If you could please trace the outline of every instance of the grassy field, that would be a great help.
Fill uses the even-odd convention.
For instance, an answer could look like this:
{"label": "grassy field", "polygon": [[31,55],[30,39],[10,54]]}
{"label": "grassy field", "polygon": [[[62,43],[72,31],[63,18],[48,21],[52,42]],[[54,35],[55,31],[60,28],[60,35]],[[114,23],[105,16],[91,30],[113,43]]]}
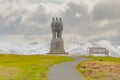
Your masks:
{"label": "grassy field", "polygon": [[70,61],[74,60],[73,59],[68,57],[60,56],[52,56],[36,55],[16,55],[0,54],[0,80],[48,80],[48,77],[49,67],[53,66],[54,64]]}
{"label": "grassy field", "polygon": [[106,57],[95,57],[89,56],[85,58],[90,58],[93,60],[85,61],[83,62],[78,65],[77,68],[80,73],[84,78],[86,80],[120,80],[120,58]]}

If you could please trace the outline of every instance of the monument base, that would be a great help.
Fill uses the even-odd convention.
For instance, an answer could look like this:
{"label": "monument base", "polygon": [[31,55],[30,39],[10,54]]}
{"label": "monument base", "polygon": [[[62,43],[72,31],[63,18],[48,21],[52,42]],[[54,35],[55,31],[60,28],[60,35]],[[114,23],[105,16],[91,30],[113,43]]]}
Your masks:
{"label": "monument base", "polygon": [[57,54],[55,55],[60,54],[68,54],[68,52],[60,53],[62,52],[58,53],[53,53],[50,52],[46,54]]}
{"label": "monument base", "polygon": [[53,38],[51,41],[51,45],[50,52],[47,54],[67,54],[69,53],[65,52],[64,47],[64,43],[63,38],[59,38],[55,39]]}

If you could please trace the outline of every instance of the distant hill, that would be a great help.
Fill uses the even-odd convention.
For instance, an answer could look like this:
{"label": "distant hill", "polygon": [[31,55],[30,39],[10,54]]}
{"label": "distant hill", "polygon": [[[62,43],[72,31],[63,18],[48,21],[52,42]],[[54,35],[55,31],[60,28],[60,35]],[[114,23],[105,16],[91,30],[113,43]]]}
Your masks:
{"label": "distant hill", "polygon": [[[42,44],[38,42],[21,43],[18,42],[17,44],[17,42],[13,43],[15,42],[11,42],[9,43],[0,43],[0,53],[7,53],[12,54],[10,53],[15,54],[43,54],[48,53],[50,48],[50,44]],[[87,55],[88,53],[88,49],[89,47],[98,46],[105,47],[110,50],[110,55],[112,56],[116,56],[116,57],[120,56],[120,45],[115,45],[110,42],[111,41],[105,40],[100,40],[102,41],[94,42],[82,42],[76,41],[72,42],[68,45],[65,46],[67,52],[71,53],[69,54],[74,54]]]}

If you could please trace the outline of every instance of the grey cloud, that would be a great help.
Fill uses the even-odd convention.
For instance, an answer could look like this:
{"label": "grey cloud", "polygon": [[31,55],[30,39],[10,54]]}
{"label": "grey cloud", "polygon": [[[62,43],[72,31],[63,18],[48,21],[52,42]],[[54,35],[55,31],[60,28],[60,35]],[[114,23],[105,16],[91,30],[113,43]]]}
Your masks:
{"label": "grey cloud", "polygon": [[[0,35],[23,35],[27,36],[30,35],[28,36],[33,35],[40,35],[49,33],[48,29],[50,29],[45,27],[47,27],[46,25],[50,18],[48,14],[45,13],[44,8],[44,7],[40,5],[40,7],[39,5],[33,13],[31,11],[31,13],[28,11],[24,9],[20,10],[22,9],[14,10],[11,12],[13,13],[10,13],[6,16],[4,17],[0,15]],[[23,21],[23,18],[27,16],[26,14],[30,15],[26,21]],[[8,6],[9,8],[5,9],[9,11],[10,10],[12,10],[11,8],[15,7],[13,6],[11,6],[12,4],[9,6]],[[31,25],[31,23],[34,23],[34,25]]]}
{"label": "grey cloud", "polygon": [[[69,34],[72,33],[76,33],[83,37],[83,39],[92,40],[96,40],[107,39],[112,41],[113,38],[115,38],[115,36],[118,37],[116,36],[120,33],[113,33],[113,34],[113,36],[111,32],[112,32],[113,29],[113,32],[115,31],[119,31],[120,30],[119,25],[120,25],[118,20],[118,22],[113,22],[112,23],[111,19],[108,24],[102,25],[101,25],[102,23],[100,22],[105,20],[102,17],[100,21],[95,19],[94,17],[93,19],[93,14],[95,11],[94,11],[95,9],[93,9],[93,13],[90,13],[92,14],[88,14],[88,7],[85,7],[87,6],[83,4],[77,5],[78,4],[69,3],[68,6],[69,7],[66,11],[63,16],[64,22],[64,32],[69,33]],[[76,17],[74,16],[77,12],[83,14],[79,17]],[[111,16],[113,17],[117,15],[113,14]],[[92,8],[96,8],[96,7],[98,4],[94,7]],[[113,18],[113,21],[116,19],[114,18]],[[119,17],[115,17],[118,18],[119,20]],[[101,9],[96,9],[98,10],[99,10]],[[116,38],[116,39],[120,39],[118,38]],[[107,18],[109,18],[108,16]],[[116,40],[118,41],[120,40]]]}
{"label": "grey cloud", "polygon": [[29,21],[30,21],[43,25],[47,23],[50,19],[50,15],[46,13],[45,14],[45,10],[43,6],[41,5],[38,6],[38,7],[33,13],[29,19]]}
{"label": "grey cloud", "polygon": [[[69,3],[68,6],[69,7],[66,11],[63,16],[65,29],[65,32],[72,33],[76,33],[84,37],[90,36],[99,31],[101,30],[96,26],[98,26],[96,21],[92,20],[92,16],[89,14],[88,13],[88,9],[85,4],[80,4],[80,5],[72,3]],[[79,17],[75,17],[75,14],[78,13],[83,14]]]}
{"label": "grey cloud", "polygon": [[11,2],[21,3],[25,2],[32,3],[38,3],[36,4],[41,3],[48,3],[48,2],[57,4],[61,4],[65,1],[67,0],[1,0],[1,3],[13,3]]}
{"label": "grey cloud", "polygon": [[103,1],[101,0],[101,2],[97,3],[95,7],[94,6],[93,15],[96,20],[100,20],[107,19],[109,20],[118,19],[120,18],[120,8],[119,10],[120,6],[120,1],[118,0],[113,1],[115,0],[105,0]]}
{"label": "grey cloud", "polygon": [[[103,1],[105,3],[99,2],[93,8],[93,12],[90,14],[88,11],[88,5],[87,5],[83,3],[79,4],[73,3],[72,2],[66,3],[67,8],[65,8],[65,11],[61,12],[61,15],[59,15],[63,18],[64,28],[64,33],[66,34],[70,34],[66,36],[71,36],[71,34],[76,34],[78,38],[78,35],[84,39],[91,40],[96,40],[107,39],[117,43],[120,43],[120,37],[118,34],[120,33],[114,33],[116,31],[120,32],[120,14],[119,16],[120,12],[118,9],[120,3],[116,1],[116,2],[112,0],[108,1],[109,0],[105,0],[105,2]],[[48,13],[45,12],[45,3],[43,7],[40,3],[39,5],[40,2],[45,2],[56,3],[55,1],[49,0],[45,1],[41,0],[21,0],[21,3],[25,1],[29,3],[33,3],[38,6],[36,9],[30,11],[24,8],[22,8],[14,10],[14,7],[12,3],[11,4],[9,7],[10,8],[5,8],[7,12],[5,13],[10,13],[6,16],[3,16],[1,12],[0,15],[0,35],[25,35],[25,37],[32,36],[36,36],[37,34],[37,38],[39,36],[51,34],[50,31],[51,31],[50,26],[51,17],[52,17],[50,12]],[[108,20],[108,24],[102,25],[101,25],[102,23],[101,22],[105,20]],[[110,32],[113,32],[114,35],[109,35]],[[13,1],[18,1],[16,0],[11,0],[11,3]],[[63,2],[60,2],[61,4],[63,4]],[[77,14],[78,14],[78,16],[74,16]],[[61,6],[59,7],[63,7],[65,6]],[[59,3],[58,1],[57,3],[59,5],[58,2]],[[112,6],[114,5],[115,7]],[[107,33],[107,38],[106,36]],[[25,5],[24,7],[26,7]],[[13,9],[11,9],[12,7]],[[112,3],[113,2],[115,3]],[[10,10],[12,11],[9,11]],[[59,10],[58,11],[59,13]]]}
{"label": "grey cloud", "polygon": [[57,3],[61,3],[65,0],[26,0],[26,1],[38,3],[39,2],[48,2]]}
{"label": "grey cloud", "polygon": [[120,45],[120,36],[118,36],[111,39],[112,44],[113,43],[117,45]]}
{"label": "grey cloud", "polygon": [[[85,23],[82,23],[87,20],[88,19],[90,18],[86,18],[90,16],[87,15],[87,9],[84,5],[80,5],[73,3],[69,3],[68,6],[70,8],[66,9],[66,11],[67,12],[63,13],[63,17],[66,29],[68,29],[74,31],[72,30],[76,29],[77,26],[77,29],[80,25],[81,23],[81,25]],[[81,16],[77,18],[75,16],[76,12],[77,13],[81,14]],[[74,29],[71,29],[70,26],[73,27],[74,27]],[[67,30],[67,31],[68,31],[69,30]]]}
{"label": "grey cloud", "polygon": [[10,25],[4,26],[0,26],[0,35],[7,35],[18,34],[22,33],[23,29],[22,24],[21,26],[21,21],[22,17],[16,17],[15,21],[12,21],[8,24]]}
{"label": "grey cloud", "polygon": [[8,26],[4,26],[0,27],[0,35],[19,35],[30,36],[37,35],[48,34],[49,30],[49,28],[39,27],[34,26],[30,26],[22,25],[21,23],[22,17],[20,16],[21,17],[17,17],[15,21],[10,22],[10,23]]}

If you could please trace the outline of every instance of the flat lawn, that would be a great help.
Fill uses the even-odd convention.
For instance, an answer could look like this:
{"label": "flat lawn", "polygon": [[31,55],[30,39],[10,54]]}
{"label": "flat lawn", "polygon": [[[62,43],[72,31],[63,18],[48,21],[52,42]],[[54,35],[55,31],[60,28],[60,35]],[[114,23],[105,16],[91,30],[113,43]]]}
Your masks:
{"label": "flat lawn", "polygon": [[85,58],[90,58],[93,60],[85,61],[83,62],[78,65],[77,64],[77,68],[80,73],[84,78],[86,80],[120,80],[120,58],[106,57],[95,57],[89,56]]}
{"label": "flat lawn", "polygon": [[56,64],[60,63],[75,60],[73,59],[68,57],[62,56],[50,56],[46,55],[48,56],[42,55],[14,55],[4,54],[0,54],[0,80],[48,80],[48,76],[49,68],[55,64]]}

